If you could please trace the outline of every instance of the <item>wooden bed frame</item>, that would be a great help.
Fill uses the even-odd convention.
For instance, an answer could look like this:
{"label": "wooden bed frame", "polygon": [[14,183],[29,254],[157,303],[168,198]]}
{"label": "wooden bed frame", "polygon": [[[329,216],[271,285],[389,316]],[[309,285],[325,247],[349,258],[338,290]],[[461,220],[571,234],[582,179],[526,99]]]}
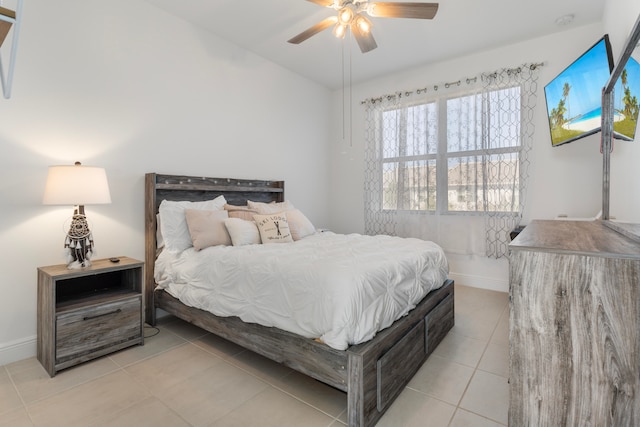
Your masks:
{"label": "wooden bed frame", "polygon": [[155,291],[154,268],[157,251],[156,234],[158,206],[163,199],[196,201],[209,200],[223,194],[230,204],[245,205],[247,200],[266,202],[284,202],[284,182],[168,175],[149,173],[145,175],[145,280],[146,322],[155,325],[157,307],[199,327],[347,393],[349,427],[373,426],[390,406],[416,372],[454,324],[454,288],[452,280],[446,280],[442,287],[429,293],[413,310],[369,341],[342,351],[286,331],[243,322],[237,317],[222,318],[205,311],[187,306],[164,291]]}

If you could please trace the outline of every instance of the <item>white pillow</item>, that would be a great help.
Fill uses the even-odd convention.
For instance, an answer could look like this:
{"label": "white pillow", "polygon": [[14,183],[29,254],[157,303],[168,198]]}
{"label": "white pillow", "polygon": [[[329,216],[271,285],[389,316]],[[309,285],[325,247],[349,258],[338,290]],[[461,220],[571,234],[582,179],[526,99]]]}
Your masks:
{"label": "white pillow", "polygon": [[282,243],[293,242],[287,219],[286,212],[281,212],[276,214],[262,215],[253,215],[258,228],[261,240],[263,244],[272,243]]}
{"label": "white pillow", "polygon": [[223,245],[228,246],[232,244],[231,239],[224,224],[224,220],[228,218],[228,214],[226,210],[208,210],[186,209],[185,214],[189,232],[191,237],[194,248],[198,251],[211,246]]}
{"label": "white pillow", "polygon": [[222,210],[226,202],[224,196],[219,196],[212,200],[199,202],[181,201],[173,201],[163,200],[159,207],[160,223],[162,236],[165,244],[165,250],[172,252],[180,252],[192,246],[192,243],[185,217],[184,209],[215,210]]}
{"label": "white pillow", "polygon": [[289,200],[277,203],[275,202],[268,203],[260,202],[247,201],[248,208],[256,211],[260,214],[264,215],[269,214],[273,214],[294,209],[293,205]]}
{"label": "white pillow", "polygon": [[256,223],[252,221],[249,221],[238,218],[229,218],[224,220],[224,223],[230,236],[233,246],[238,246],[254,244],[260,244],[261,242],[260,235]]}
{"label": "white pillow", "polygon": [[286,211],[286,215],[291,234],[294,241],[299,240],[307,236],[314,234],[316,230],[314,226],[311,222],[301,211],[296,209]]}

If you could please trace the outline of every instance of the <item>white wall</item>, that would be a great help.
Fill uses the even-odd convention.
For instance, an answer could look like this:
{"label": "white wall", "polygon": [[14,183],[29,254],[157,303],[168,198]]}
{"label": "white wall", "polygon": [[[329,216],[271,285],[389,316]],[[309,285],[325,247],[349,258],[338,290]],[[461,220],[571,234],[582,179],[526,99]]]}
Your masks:
{"label": "white wall", "polygon": [[[551,219],[561,213],[574,217],[594,217],[601,208],[602,159],[599,150],[599,134],[559,147],[551,147],[545,107],[544,86],[604,34],[602,24],[594,24],[568,30],[544,37],[435,64],[427,65],[366,82],[353,87],[353,116],[352,139],[343,140],[340,114],[343,96],[339,90],[334,93],[334,119],[336,123],[331,143],[331,191],[334,198],[332,205],[338,207],[331,212],[331,227],[340,232],[360,232],[364,231],[363,172],[363,109],[359,102],[366,98],[448,82],[504,67],[514,67],[526,62],[544,62],[538,82],[538,98],[534,121],[536,128],[531,158],[533,165],[530,170],[531,175],[528,203],[523,222],[527,223],[532,219]],[[451,275],[458,283],[504,291],[508,290],[508,264],[506,260],[495,260],[477,256],[449,255]],[[358,57],[354,57],[355,69]]]}
{"label": "white wall", "polygon": [[243,178],[285,179],[287,196],[319,226],[328,225],[327,147],[331,93],[326,89],[175,18],[141,0],[27,0],[25,6],[12,99],[0,99],[0,199],[2,256],[0,260],[0,365],[35,354],[36,316],[36,267],[64,262],[62,245],[64,237],[63,225],[73,208],[41,205],[48,165],[76,162],[107,168],[113,203],[86,207],[100,257],[125,255],[140,259],[144,258],[143,215],[143,185],[145,172]]}
{"label": "white wall", "polygon": [[[611,156],[611,180],[610,215],[620,221],[635,223],[640,223],[640,170],[638,166],[640,162],[640,136],[637,136],[635,142],[614,141],[614,150]],[[606,32],[610,33],[610,38],[614,54],[614,61],[617,63],[627,39],[640,13],[640,3],[636,0],[607,0],[603,21]],[[636,48],[632,56],[640,62],[640,48]]]}

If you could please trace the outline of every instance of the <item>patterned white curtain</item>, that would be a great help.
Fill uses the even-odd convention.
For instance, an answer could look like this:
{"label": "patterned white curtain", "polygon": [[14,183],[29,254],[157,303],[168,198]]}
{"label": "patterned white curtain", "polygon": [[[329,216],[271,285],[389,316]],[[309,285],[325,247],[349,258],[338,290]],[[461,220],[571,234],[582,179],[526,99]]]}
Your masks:
{"label": "patterned white curtain", "polygon": [[534,128],[532,121],[537,89],[537,69],[542,64],[526,64],[518,68],[501,70],[458,81],[390,95],[364,101],[366,112],[365,135],[365,233],[370,234],[389,234],[437,241],[448,253],[477,254],[498,258],[508,255],[509,233],[520,221],[525,204],[529,159]]}

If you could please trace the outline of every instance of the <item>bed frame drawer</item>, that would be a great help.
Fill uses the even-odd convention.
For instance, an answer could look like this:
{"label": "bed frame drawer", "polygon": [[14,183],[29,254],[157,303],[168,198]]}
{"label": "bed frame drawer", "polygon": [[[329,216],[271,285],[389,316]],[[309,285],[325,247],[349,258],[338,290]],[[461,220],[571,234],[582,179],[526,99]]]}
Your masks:
{"label": "bed frame drawer", "polygon": [[447,333],[454,325],[454,298],[452,294],[449,294],[432,309],[424,318],[426,335],[425,340],[425,352],[427,356],[431,354]]}
{"label": "bed frame drawer", "polygon": [[452,294],[448,294],[422,319],[411,328],[408,333],[378,359],[377,364],[377,409],[382,412],[390,405],[406,383],[400,380],[411,377],[426,358],[443,338],[453,325],[454,321],[453,306],[454,300]]}
{"label": "bed frame drawer", "polygon": [[87,360],[111,351],[120,346],[131,345],[131,341],[141,341],[141,295],[137,295],[109,303],[90,306],[64,312],[56,315],[56,366],[60,369],[68,364],[71,365],[77,363],[78,359]]}
{"label": "bed frame drawer", "polygon": [[[425,322],[421,320],[399,341],[392,347],[381,357],[377,360],[377,409],[382,412],[391,404],[396,396],[404,386],[402,380],[413,374],[415,370],[415,366],[420,364],[425,359]],[[399,360],[403,360],[403,363],[398,363]]]}

